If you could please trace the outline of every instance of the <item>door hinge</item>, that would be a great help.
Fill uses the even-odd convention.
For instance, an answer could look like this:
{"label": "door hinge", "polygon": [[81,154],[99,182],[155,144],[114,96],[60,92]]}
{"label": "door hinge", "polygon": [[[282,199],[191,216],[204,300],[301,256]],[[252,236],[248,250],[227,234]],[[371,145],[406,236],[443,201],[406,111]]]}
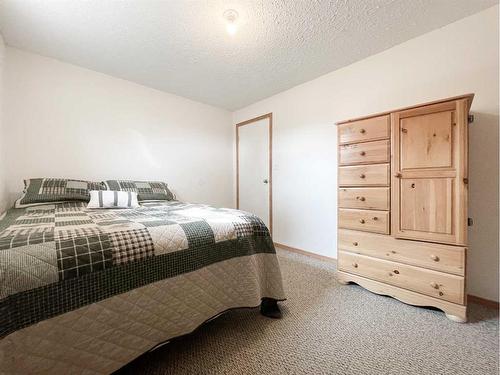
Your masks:
{"label": "door hinge", "polygon": [[473,226],[474,223],[472,218],[469,217],[467,221],[468,226]]}
{"label": "door hinge", "polygon": [[468,117],[468,123],[470,124],[474,122],[474,116],[473,114],[469,114]]}

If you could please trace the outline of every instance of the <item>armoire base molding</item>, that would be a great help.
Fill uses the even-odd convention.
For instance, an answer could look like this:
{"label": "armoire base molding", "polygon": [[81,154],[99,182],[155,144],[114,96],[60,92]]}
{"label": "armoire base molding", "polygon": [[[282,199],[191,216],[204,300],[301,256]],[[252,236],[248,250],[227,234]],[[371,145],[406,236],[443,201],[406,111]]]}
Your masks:
{"label": "armoire base molding", "polygon": [[455,322],[464,323],[467,321],[466,306],[456,304],[407,290],[369,279],[341,271],[337,271],[337,279],[339,283],[344,284],[355,283],[372,292],[377,294],[390,296],[402,302],[412,305],[438,308],[444,312],[447,318]]}

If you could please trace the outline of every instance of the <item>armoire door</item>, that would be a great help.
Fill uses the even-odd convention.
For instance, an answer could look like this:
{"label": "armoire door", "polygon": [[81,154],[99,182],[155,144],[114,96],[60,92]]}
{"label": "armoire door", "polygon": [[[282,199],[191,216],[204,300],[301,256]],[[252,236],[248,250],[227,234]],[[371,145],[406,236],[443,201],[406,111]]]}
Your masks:
{"label": "armoire door", "polygon": [[443,243],[466,245],[467,239],[467,146],[468,130],[467,126],[468,104],[467,100],[457,100],[393,113],[391,118],[392,128],[392,221],[392,234],[396,237]]}

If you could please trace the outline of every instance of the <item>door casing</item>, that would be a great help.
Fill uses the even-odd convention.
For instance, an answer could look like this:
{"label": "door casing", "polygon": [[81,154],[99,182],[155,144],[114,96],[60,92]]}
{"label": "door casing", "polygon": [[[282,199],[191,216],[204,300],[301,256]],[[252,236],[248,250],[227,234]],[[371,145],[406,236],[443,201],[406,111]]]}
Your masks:
{"label": "door casing", "polygon": [[269,201],[269,230],[272,236],[273,232],[273,217],[272,194],[272,186],[273,181],[272,170],[272,136],[273,116],[271,112],[266,114],[262,115],[236,124],[236,208],[239,209],[240,205],[240,182],[239,159],[239,128],[242,126],[249,126],[256,122],[266,119],[268,119],[269,133],[269,165],[268,169]]}

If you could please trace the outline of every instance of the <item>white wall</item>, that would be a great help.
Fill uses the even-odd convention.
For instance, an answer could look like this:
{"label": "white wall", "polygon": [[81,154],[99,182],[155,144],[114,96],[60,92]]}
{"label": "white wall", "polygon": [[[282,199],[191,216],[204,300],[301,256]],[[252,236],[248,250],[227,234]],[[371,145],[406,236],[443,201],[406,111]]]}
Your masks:
{"label": "white wall", "polygon": [[193,202],[201,202],[222,206],[233,206],[232,187],[232,155],[233,135],[230,112],[179,97],[41,56],[8,47],[6,57],[4,116],[4,137],[6,141],[8,203],[12,204],[23,188],[22,179],[32,177],[68,177],[99,180],[116,178],[135,179],[159,179],[167,182],[180,199]]}
{"label": "white wall", "polygon": [[470,230],[470,247],[468,264],[469,282],[469,293],[498,301],[498,269],[499,265],[498,220],[498,129],[499,115],[498,62],[499,46],[498,5],[482,12],[404,43],[378,54],[237,111],[233,115],[233,124],[269,112],[273,112],[274,127],[273,150],[273,189],[274,238],[276,242],[331,257],[336,257],[336,168],[336,129],[333,124],[337,121],[470,92],[477,93],[471,109],[477,119],[470,129],[470,215],[476,222]]}
{"label": "white wall", "polygon": [[3,123],[2,119],[3,105],[3,84],[4,78],[5,56],[5,52],[6,48],[4,42],[3,37],[0,33],[0,217],[6,209],[8,205],[8,201],[6,192],[5,169],[6,168],[4,144],[5,144],[5,137],[3,133]]}

